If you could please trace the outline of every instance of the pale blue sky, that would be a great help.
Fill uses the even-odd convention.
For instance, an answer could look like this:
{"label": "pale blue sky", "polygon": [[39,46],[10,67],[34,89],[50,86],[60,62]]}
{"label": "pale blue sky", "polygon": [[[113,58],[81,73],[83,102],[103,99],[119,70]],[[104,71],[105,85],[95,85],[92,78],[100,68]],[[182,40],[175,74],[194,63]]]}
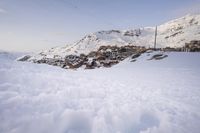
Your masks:
{"label": "pale blue sky", "polygon": [[0,49],[4,50],[19,51],[35,51],[56,46],[72,43],[87,34],[93,32],[100,30],[121,29],[125,29],[158,25],[169,20],[191,13],[200,13],[200,0],[0,0]]}

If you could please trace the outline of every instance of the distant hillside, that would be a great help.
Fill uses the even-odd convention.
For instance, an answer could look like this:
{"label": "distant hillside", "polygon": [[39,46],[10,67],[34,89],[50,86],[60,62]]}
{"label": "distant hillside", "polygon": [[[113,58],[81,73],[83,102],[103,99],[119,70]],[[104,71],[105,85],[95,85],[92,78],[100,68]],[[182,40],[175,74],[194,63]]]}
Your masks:
{"label": "distant hillside", "polygon": [[[114,64],[118,63],[122,59],[126,58],[133,54],[143,53],[148,48],[152,48],[154,43],[155,27],[145,27],[143,28],[119,31],[121,30],[101,31],[90,34],[86,36],[80,40],[70,45],[48,49],[40,52],[40,53],[23,57],[20,61],[30,61],[36,63],[45,63],[49,64],[64,67],[68,64],[66,68],[70,68],[71,64],[70,62],[70,66],[68,61],[75,63],[75,67],[79,67],[83,65],[88,63],[86,62],[92,59],[96,61],[98,57],[104,58],[103,62],[108,60],[112,62],[115,58],[113,60],[113,54],[119,54],[121,55],[120,59],[115,59]],[[193,40],[200,40],[200,15],[186,15],[186,16],[170,21],[161,25],[157,26],[158,31],[157,40],[157,48],[164,48],[168,47],[173,48],[179,48],[183,47],[187,43],[191,42]],[[101,49],[102,47],[106,47],[102,53]],[[126,49],[122,53],[121,49]],[[74,65],[71,67],[74,68]]]}

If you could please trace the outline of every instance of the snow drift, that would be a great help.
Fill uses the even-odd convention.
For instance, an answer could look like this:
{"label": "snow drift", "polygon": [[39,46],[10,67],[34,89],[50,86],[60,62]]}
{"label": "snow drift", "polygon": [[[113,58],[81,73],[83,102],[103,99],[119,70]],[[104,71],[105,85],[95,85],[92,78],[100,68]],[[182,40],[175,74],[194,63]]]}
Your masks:
{"label": "snow drift", "polygon": [[63,69],[43,64],[35,64],[24,62],[13,61],[5,56],[0,56],[0,132],[3,133],[91,133],[189,133],[199,133],[200,129],[199,125],[200,121],[200,75],[200,53],[167,53],[168,58],[161,60],[147,60],[155,53],[147,53],[140,56],[136,62],[130,64],[130,57],[119,64],[111,68],[105,69],[97,69],[84,71],[80,69],[76,71]]}

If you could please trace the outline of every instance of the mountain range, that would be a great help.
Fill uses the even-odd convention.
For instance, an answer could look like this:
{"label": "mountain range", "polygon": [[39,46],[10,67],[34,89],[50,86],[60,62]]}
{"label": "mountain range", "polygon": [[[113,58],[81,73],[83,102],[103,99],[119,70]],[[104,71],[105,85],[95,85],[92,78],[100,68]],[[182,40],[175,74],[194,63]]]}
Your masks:
{"label": "mountain range", "polygon": [[101,47],[106,46],[114,47],[135,46],[148,48],[152,48],[154,44],[155,35],[155,31],[156,27],[157,27],[157,48],[164,48],[168,47],[173,48],[179,48],[184,47],[186,43],[188,43],[193,40],[200,40],[200,15],[186,15],[186,16],[167,22],[158,26],[153,27],[145,27],[136,29],[122,30],[116,30],[100,31],[86,35],[86,36],[74,43],[65,46],[61,46],[41,51],[39,53],[27,56],[23,60],[34,62],[41,60],[51,59],[55,59],[64,60],[66,56],[72,55],[75,56],[79,56],[82,54],[87,55],[94,51],[98,51]]}

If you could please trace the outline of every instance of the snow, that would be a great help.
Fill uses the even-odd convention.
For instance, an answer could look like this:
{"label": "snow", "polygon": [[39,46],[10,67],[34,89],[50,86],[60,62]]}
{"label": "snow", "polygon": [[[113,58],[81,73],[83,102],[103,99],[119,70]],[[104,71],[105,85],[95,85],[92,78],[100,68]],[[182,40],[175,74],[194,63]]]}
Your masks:
{"label": "snow", "polygon": [[36,64],[25,62],[21,62],[15,61],[8,56],[0,54],[0,132],[3,133],[88,133],[178,133],[199,133],[200,129],[200,81],[200,53],[168,53],[168,58],[161,60],[146,60],[156,53],[144,54],[138,58],[136,62],[129,62],[131,59],[127,59],[123,62],[111,68],[103,68],[91,70],[67,70],[43,64]]}

